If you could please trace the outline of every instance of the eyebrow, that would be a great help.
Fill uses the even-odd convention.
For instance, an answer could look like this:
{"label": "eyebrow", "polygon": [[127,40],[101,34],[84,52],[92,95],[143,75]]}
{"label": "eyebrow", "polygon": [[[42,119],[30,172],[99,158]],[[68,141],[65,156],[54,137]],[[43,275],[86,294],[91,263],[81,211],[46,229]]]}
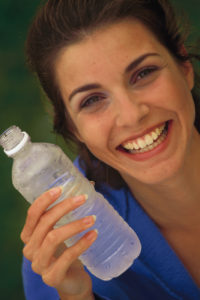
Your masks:
{"label": "eyebrow", "polygon": [[128,73],[138,66],[140,63],[148,57],[151,56],[159,56],[159,54],[155,53],[147,53],[143,55],[142,55],[133,61],[126,67],[125,72],[126,73]]}
{"label": "eyebrow", "polygon": [[[151,56],[159,56],[159,54],[155,53],[147,53],[142,55],[133,61],[125,68],[125,72],[124,73],[126,74],[133,70],[134,69],[144,60],[148,57]],[[83,92],[94,89],[101,88],[101,85],[97,83],[90,83],[92,84],[87,84],[77,88],[72,91],[72,92],[69,96],[69,100],[70,102],[72,98],[75,94]]]}

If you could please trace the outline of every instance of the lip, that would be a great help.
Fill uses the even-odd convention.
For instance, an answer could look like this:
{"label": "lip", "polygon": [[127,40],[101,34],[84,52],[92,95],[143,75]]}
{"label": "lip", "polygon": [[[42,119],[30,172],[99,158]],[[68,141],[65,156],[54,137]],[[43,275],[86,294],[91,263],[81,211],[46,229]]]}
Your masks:
{"label": "lip", "polygon": [[[169,143],[170,138],[173,124],[173,122],[174,121],[170,120],[168,122],[168,130],[167,135],[163,142],[157,146],[153,149],[149,151],[142,153],[132,154],[125,151],[121,148],[119,146],[118,151],[120,151],[124,155],[132,159],[133,160],[138,161],[142,161],[147,160],[153,157],[154,156],[159,154],[166,149]],[[158,127],[162,125],[164,123],[161,123],[161,125],[157,125],[154,127],[152,128]],[[151,128],[150,132],[152,130]],[[148,131],[149,133],[149,130]]]}
{"label": "lip", "polygon": [[122,145],[129,142],[134,140],[140,138],[144,137],[145,135],[151,132],[156,128],[160,127],[166,123],[167,122],[163,122],[161,123],[160,123],[156,125],[152,126],[152,127],[147,129],[141,133],[130,137],[121,143],[120,145]]}

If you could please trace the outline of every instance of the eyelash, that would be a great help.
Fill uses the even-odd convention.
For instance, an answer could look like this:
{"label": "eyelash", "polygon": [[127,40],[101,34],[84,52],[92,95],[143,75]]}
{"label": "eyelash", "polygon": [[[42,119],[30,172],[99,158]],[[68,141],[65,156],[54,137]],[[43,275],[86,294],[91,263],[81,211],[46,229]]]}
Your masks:
{"label": "eyelash", "polygon": [[[130,80],[130,84],[134,84],[146,77],[147,77],[152,73],[159,69],[155,66],[148,66],[150,67],[146,67],[141,70],[140,70],[133,75]],[[100,94],[93,94],[95,95],[91,95],[87,98],[82,101],[80,105],[80,109],[88,108],[89,107],[102,100],[106,98],[107,97]],[[136,79],[140,76],[142,77],[140,79]],[[148,72],[147,73],[147,74],[144,73]],[[143,74],[145,75],[142,75]]]}
{"label": "eyelash", "polygon": [[[139,80],[139,81],[146,77],[147,77],[152,73],[157,70],[159,69],[155,66],[148,66],[150,67],[146,67],[142,69],[135,73],[134,74],[131,78],[130,83],[130,84],[134,84],[135,83]],[[138,77],[142,75],[140,74],[144,74],[144,76],[143,76],[139,79],[137,80]],[[145,73],[145,72],[147,72],[146,76]]]}
{"label": "eyelash", "polygon": [[[84,99],[82,103],[80,105],[80,109],[83,109],[89,107],[95,103],[100,101],[106,98],[106,97],[101,95],[95,94],[94,95],[90,95],[88,98]],[[94,100],[94,99],[98,99],[99,100]]]}

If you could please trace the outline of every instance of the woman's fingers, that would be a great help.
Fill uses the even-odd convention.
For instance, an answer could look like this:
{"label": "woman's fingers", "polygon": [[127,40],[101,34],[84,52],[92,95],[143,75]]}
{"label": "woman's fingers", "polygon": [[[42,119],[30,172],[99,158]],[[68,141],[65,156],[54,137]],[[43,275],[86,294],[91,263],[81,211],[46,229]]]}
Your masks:
{"label": "woman's fingers", "polygon": [[52,230],[47,234],[45,239],[40,248],[38,254],[35,255],[33,259],[32,267],[35,272],[40,273],[50,265],[52,261],[52,257],[53,257],[59,245],[63,243],[64,241],[94,225],[96,219],[95,216],[89,216],[60,227]]}
{"label": "woman's fingers", "polygon": [[54,287],[59,285],[66,277],[66,273],[69,268],[74,261],[85,251],[89,248],[96,239],[97,237],[97,231],[95,230],[91,230],[93,231],[88,232],[75,244],[69,248],[67,248],[59,258],[55,260],[54,261],[51,265],[42,272],[42,277],[44,282],[49,285]]}
{"label": "woman's fingers", "polygon": [[44,211],[61,195],[61,191],[62,191],[60,187],[56,187],[44,193],[34,201],[34,203],[29,207],[25,224],[23,229],[21,233],[21,238],[24,243],[27,243],[39,220]]}
{"label": "woman's fingers", "polygon": [[[35,272],[40,274],[46,283],[54,287],[59,286],[60,288],[71,292],[71,283],[78,282],[80,283],[88,281],[88,275],[83,268],[81,262],[77,259],[84,251],[88,249],[95,240],[97,236],[97,232],[94,230],[88,232],[78,241],[71,247],[64,249],[57,256],[57,251],[60,246],[64,245],[64,241],[85,230],[93,226],[95,222],[95,217],[93,216],[85,217],[70,223],[66,215],[66,225],[56,228],[55,227],[59,220],[64,221],[65,215],[79,207],[86,202],[86,195],[82,195],[66,199],[56,204],[52,205],[61,194],[61,188],[59,187],[46,192],[38,198],[34,202],[29,209],[25,225],[21,234],[21,238],[26,244],[23,250],[24,256],[32,262],[32,267]],[[75,291],[77,288],[77,284],[75,284]],[[68,282],[68,288],[65,287]],[[79,276],[79,281],[76,277]]]}
{"label": "woman's fingers", "polygon": [[[78,241],[71,247],[67,248],[63,247],[59,254],[57,250],[61,245],[65,246],[64,241],[85,230],[93,226],[95,222],[95,216],[88,216],[70,223],[66,215],[77,208],[81,205],[84,204],[87,198],[86,195],[82,195],[66,199],[56,204],[54,203],[61,195],[62,189],[59,187],[49,190],[36,199],[29,209],[24,227],[21,234],[22,241],[26,244],[23,250],[24,256],[32,262],[32,267],[34,271],[42,276],[44,282],[54,287],[58,287],[66,293],[80,293],[80,285],[84,291],[85,289],[85,284],[91,285],[91,281],[88,275],[85,271],[81,263],[77,258],[86,250],[88,249],[97,237],[97,232],[94,230],[88,232]],[[59,220],[64,221],[66,217],[66,225],[55,228],[56,223],[59,226]]]}
{"label": "woman's fingers", "polygon": [[81,196],[71,197],[73,198],[68,198],[57,204],[42,215],[35,228],[29,241],[23,250],[24,255],[30,260],[32,260],[35,252],[41,245],[42,243],[49,231],[53,232],[52,229],[56,222],[72,210],[76,209],[78,207],[84,203],[86,199],[85,195],[79,195]]}

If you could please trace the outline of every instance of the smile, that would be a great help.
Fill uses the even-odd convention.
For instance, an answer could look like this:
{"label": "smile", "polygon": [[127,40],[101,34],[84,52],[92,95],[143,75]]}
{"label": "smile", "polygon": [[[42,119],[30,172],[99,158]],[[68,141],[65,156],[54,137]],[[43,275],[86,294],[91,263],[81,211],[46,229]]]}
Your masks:
{"label": "smile", "polygon": [[145,135],[136,139],[123,143],[120,147],[120,148],[129,153],[133,154],[137,154],[142,153],[153,150],[155,148],[164,141],[167,135],[168,127],[168,122],[166,122],[166,123],[158,127],[153,129],[152,131]]}

